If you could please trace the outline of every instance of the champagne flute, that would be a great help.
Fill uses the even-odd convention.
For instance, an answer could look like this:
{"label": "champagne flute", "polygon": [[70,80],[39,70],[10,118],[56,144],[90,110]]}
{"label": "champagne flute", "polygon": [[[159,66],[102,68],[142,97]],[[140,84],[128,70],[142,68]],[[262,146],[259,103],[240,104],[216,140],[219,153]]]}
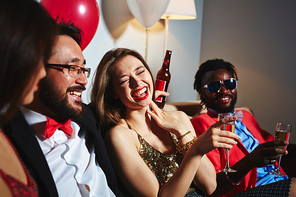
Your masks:
{"label": "champagne flute", "polygon": [[[229,163],[229,149],[225,149],[226,159],[226,163],[224,169],[219,172],[236,172],[236,170],[230,168]],[[231,132],[233,132],[234,134],[235,130],[235,123],[233,120],[232,122],[228,122],[228,123],[223,125],[221,128],[221,130],[223,130]],[[221,119],[233,116],[235,115],[232,113],[219,113],[218,116],[218,122]]]}
{"label": "champagne flute", "polygon": [[[292,129],[292,125],[290,124],[281,123],[277,123],[275,129],[275,139],[278,140],[290,141],[291,133]],[[281,173],[279,168],[280,166],[282,155],[283,154],[279,154],[278,157],[278,165],[276,169],[276,170],[268,172],[271,174],[278,176],[286,176],[285,174]],[[278,146],[278,147],[286,150],[287,149],[287,145],[285,146]]]}

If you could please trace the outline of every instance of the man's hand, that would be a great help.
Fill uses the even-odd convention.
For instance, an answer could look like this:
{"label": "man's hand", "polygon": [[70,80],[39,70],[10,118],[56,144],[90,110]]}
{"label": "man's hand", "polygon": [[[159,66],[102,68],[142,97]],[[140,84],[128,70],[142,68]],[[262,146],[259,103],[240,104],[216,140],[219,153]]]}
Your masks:
{"label": "man's hand", "polygon": [[287,145],[290,143],[286,141],[282,141],[276,140],[274,141],[267,142],[259,145],[247,156],[249,160],[248,162],[249,164],[250,165],[254,167],[264,167],[269,164],[274,164],[276,161],[279,154],[287,155],[288,153],[288,151],[280,148],[277,148],[277,146],[282,146]]}

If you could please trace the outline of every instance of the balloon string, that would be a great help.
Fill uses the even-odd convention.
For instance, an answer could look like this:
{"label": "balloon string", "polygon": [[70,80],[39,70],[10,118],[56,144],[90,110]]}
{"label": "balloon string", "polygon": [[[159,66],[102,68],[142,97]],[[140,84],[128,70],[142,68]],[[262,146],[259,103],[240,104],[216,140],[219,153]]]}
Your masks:
{"label": "balloon string", "polygon": [[145,60],[147,63],[147,56],[148,42],[148,34],[150,30],[149,28],[146,28],[146,40],[145,53]]}

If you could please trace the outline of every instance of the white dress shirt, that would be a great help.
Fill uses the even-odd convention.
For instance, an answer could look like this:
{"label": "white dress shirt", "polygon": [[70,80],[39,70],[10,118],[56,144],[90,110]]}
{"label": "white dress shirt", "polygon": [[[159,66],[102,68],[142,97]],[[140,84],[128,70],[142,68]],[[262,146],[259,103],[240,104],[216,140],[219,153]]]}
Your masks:
{"label": "white dress shirt", "polygon": [[85,132],[80,131],[80,126],[76,123],[72,121],[71,126],[73,130],[72,136],[69,136],[61,130],[57,129],[53,136],[48,139],[44,140],[44,131],[46,124],[47,117],[41,114],[23,107],[20,108],[27,121],[33,128],[35,135],[44,154],[50,169],[56,185],[59,196],[64,197],[81,197],[79,196],[88,197],[92,197],[99,196],[104,197],[115,196],[112,191],[108,186],[105,175],[99,164],[95,159],[94,147],[85,144]]}

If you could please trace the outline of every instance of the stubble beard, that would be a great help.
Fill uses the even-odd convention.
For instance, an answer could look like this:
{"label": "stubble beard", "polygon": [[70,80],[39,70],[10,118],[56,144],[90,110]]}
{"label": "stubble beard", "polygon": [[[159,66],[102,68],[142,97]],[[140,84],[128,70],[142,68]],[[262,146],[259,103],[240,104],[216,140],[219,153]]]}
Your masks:
{"label": "stubble beard", "polygon": [[237,94],[236,94],[234,95],[233,95],[230,105],[226,107],[221,107],[217,105],[216,104],[215,110],[220,113],[224,113],[233,112],[235,107],[235,105],[237,101]]}
{"label": "stubble beard", "polygon": [[75,105],[80,106],[81,106],[81,110],[73,108],[70,104],[67,97],[67,93],[69,90],[78,89],[86,89],[83,87],[74,87],[68,88],[68,89],[66,93],[60,92],[57,88],[56,89],[54,84],[49,78],[45,78],[40,81],[39,86],[40,89],[39,96],[40,101],[57,116],[59,121],[63,122],[69,120],[67,119],[75,120],[81,118],[84,113],[85,109],[81,101],[75,101]]}

